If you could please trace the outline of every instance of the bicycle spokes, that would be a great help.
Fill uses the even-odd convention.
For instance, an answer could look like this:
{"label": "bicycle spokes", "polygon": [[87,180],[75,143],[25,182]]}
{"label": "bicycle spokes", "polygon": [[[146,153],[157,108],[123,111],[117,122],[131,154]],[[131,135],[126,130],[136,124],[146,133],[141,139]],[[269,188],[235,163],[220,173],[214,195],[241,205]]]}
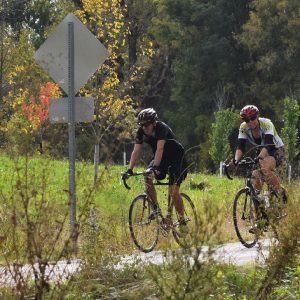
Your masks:
{"label": "bicycle spokes", "polygon": [[152,251],[156,244],[158,239],[158,221],[156,217],[153,221],[149,217],[151,210],[151,205],[145,195],[140,195],[134,199],[130,207],[129,214],[129,226],[131,235],[134,242],[137,247],[144,252],[148,252]]}
{"label": "bicycle spokes", "polygon": [[176,212],[174,207],[173,212],[173,219],[174,221],[172,230],[174,237],[178,244],[183,247],[187,247],[196,246],[196,242],[198,229],[198,224],[196,210],[190,198],[186,195],[182,193],[181,195],[183,203],[184,209],[184,216],[179,216]]}
{"label": "bicycle spokes", "polygon": [[244,246],[249,248],[254,246],[257,241],[257,236],[254,231],[256,219],[257,219],[256,207],[255,207],[254,203],[246,189],[241,189],[237,194],[234,200],[233,211],[233,220],[235,229],[238,237],[240,241]]}

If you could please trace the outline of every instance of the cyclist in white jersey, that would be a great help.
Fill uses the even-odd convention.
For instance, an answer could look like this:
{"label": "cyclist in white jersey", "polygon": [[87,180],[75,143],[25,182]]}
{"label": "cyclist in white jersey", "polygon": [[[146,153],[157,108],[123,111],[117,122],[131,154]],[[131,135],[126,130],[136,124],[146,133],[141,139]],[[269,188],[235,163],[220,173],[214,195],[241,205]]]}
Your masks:
{"label": "cyclist in white jersey", "polygon": [[286,196],[284,190],[281,186],[280,181],[275,172],[276,167],[282,162],[284,155],[284,145],[275,128],[270,119],[259,117],[259,109],[253,105],[247,105],[241,109],[240,116],[243,122],[239,127],[238,144],[232,164],[236,164],[242,157],[247,142],[255,146],[261,145],[266,147],[261,148],[258,157],[261,158],[259,161],[261,169],[253,172],[253,186],[259,192],[262,188],[263,181],[262,183],[260,172],[262,172],[266,180],[271,184],[278,195],[282,196],[283,200],[286,201]]}

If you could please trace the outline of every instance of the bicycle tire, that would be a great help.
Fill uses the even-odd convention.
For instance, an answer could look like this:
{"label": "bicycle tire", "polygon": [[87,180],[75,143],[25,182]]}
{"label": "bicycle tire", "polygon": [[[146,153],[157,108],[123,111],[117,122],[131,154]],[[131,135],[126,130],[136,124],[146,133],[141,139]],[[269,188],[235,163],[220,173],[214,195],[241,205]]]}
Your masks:
{"label": "bicycle tire", "polygon": [[130,206],[129,213],[129,227],[131,236],[134,243],[140,251],[147,253],[152,251],[155,247],[157,243],[158,239],[159,229],[157,216],[154,220],[149,219],[149,215],[152,209],[152,205],[145,194],[142,194],[134,198]]}
{"label": "bicycle tire", "polygon": [[[187,225],[180,225],[178,214],[173,204],[172,211],[172,218],[173,222],[172,231],[174,238],[179,245],[184,248],[189,248],[196,245],[198,226],[198,222],[196,209],[192,201],[189,196],[183,193],[180,193],[183,202],[184,210],[184,216],[187,221]],[[187,232],[183,234],[180,231],[180,226],[187,226],[186,228]]]}
{"label": "bicycle tire", "polygon": [[239,240],[245,247],[250,248],[254,247],[258,240],[258,234],[251,233],[249,232],[250,228],[255,226],[256,221],[257,217],[257,212],[255,206],[253,202],[250,198],[251,196],[247,189],[243,188],[244,189],[239,190],[236,195],[234,199],[233,208],[233,220],[234,226],[237,236]]}

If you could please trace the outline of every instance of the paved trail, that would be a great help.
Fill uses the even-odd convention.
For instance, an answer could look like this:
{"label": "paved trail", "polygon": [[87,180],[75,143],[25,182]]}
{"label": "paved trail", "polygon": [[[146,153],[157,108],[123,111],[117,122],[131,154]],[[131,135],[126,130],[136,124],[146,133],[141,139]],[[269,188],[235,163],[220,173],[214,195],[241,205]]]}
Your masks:
{"label": "paved trail", "polygon": [[[270,242],[270,240],[263,240],[258,243],[255,247],[249,249],[244,247],[241,243],[230,243],[222,245],[217,247],[213,256],[216,261],[226,263],[231,263],[236,265],[240,265],[260,263],[264,263],[266,258],[268,257]],[[139,263],[146,263],[161,264],[171,258],[162,251],[154,251],[150,253],[144,253],[138,252],[130,256],[123,257],[119,263],[117,267],[120,268],[127,264]],[[208,247],[203,247],[201,255],[198,259],[205,259],[207,256]]]}
{"label": "paved trail", "polygon": [[[256,246],[250,249],[246,248],[239,243],[230,243],[223,245],[217,247],[213,256],[216,261],[238,265],[261,263],[264,263],[269,253],[268,249],[270,244],[270,240],[265,240],[259,242]],[[47,264],[45,273],[48,279],[53,282],[58,281],[64,281],[81,269],[81,260],[73,260],[71,261],[60,261],[56,264]],[[160,251],[154,251],[150,253],[145,253],[137,252],[129,256],[122,257],[119,263],[114,267],[121,269],[127,265],[139,263],[144,264],[152,263],[155,264],[161,264],[173,258],[164,252]],[[14,267],[0,267],[0,285],[6,285],[11,286],[15,284],[17,278],[16,275],[21,273],[23,278],[34,278],[34,269],[38,270],[38,266],[23,265],[16,274]],[[206,260],[208,248],[204,246],[199,259]]]}

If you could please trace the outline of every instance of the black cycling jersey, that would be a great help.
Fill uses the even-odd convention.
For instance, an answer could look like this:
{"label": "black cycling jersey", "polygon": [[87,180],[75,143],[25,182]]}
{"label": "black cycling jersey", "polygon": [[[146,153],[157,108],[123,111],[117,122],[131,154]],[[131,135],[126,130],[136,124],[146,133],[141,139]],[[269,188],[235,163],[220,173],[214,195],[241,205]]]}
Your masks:
{"label": "black cycling jersey", "polygon": [[[169,126],[163,122],[157,120],[154,132],[151,136],[146,135],[141,127],[138,129],[135,140],[135,143],[140,144],[144,142],[150,145],[150,146],[154,155],[157,148],[157,142],[160,140],[165,140],[166,142],[164,148],[162,159],[160,164],[161,174],[159,179],[163,179],[166,175],[169,169],[170,174],[171,178],[171,183],[180,184],[187,174],[187,164],[184,156],[185,152],[183,146],[175,139],[175,135]],[[149,167],[153,165],[152,157]]]}
{"label": "black cycling jersey", "polygon": [[148,136],[146,135],[141,127],[138,129],[135,140],[135,143],[140,144],[144,142],[150,145],[151,148],[153,152],[153,155],[156,151],[157,145],[157,141],[160,140],[166,140],[175,139],[175,135],[171,129],[168,125],[160,121],[157,121],[156,124],[155,130],[152,136]]}

